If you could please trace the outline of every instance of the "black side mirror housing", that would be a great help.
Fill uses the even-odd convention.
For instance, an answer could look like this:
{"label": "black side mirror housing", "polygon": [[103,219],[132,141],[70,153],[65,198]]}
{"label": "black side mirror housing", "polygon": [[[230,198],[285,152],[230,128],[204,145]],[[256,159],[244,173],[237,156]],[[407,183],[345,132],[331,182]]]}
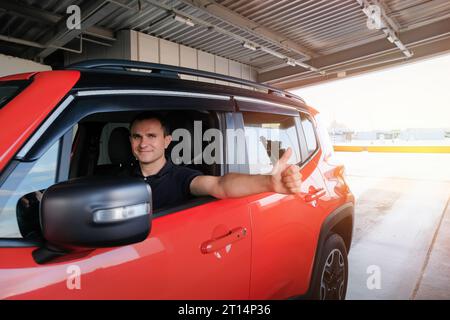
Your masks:
{"label": "black side mirror housing", "polygon": [[[136,178],[96,177],[88,177],[71,180],[56,184],[48,188],[43,194],[40,207],[40,222],[43,237],[51,248],[59,252],[67,252],[80,251],[92,248],[120,246],[139,242],[146,239],[151,229],[151,188],[146,182]],[[42,252],[34,253],[35,260],[43,260]]]}

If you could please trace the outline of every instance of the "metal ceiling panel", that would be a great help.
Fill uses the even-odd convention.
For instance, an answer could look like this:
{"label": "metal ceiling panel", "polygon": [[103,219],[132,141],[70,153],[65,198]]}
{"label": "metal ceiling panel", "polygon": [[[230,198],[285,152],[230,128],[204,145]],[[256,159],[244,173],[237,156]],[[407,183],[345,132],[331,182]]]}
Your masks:
{"label": "metal ceiling panel", "polygon": [[[387,40],[385,34],[380,30],[372,30],[367,27],[367,17],[357,0],[178,0],[105,0],[104,5],[115,6],[109,15],[98,15],[93,26],[82,31],[92,37],[114,42],[114,33],[123,29],[130,29],[145,33],[250,65],[261,73],[286,67],[286,58],[295,59],[299,64],[317,61],[326,61],[326,57],[338,54],[352,48],[370,47],[378,41]],[[74,4],[84,8],[93,0],[20,0],[16,1],[0,0],[0,34],[1,38],[0,53],[16,53],[25,57],[36,56],[43,50],[39,48],[54,44],[45,41],[49,34],[55,34],[57,25],[65,18],[67,6]],[[386,16],[401,40],[403,34],[415,29],[419,29],[450,18],[450,0],[385,0],[379,2]],[[173,19],[175,14],[191,19],[196,25],[190,26]],[[292,68],[292,74],[303,74],[319,73],[296,66]],[[436,29],[435,37],[448,37],[446,30]],[[252,50],[243,46],[245,42],[258,49]],[[276,81],[276,71],[271,81]],[[374,0],[367,0],[367,3],[375,3]],[[325,70],[327,66],[319,66]]]}

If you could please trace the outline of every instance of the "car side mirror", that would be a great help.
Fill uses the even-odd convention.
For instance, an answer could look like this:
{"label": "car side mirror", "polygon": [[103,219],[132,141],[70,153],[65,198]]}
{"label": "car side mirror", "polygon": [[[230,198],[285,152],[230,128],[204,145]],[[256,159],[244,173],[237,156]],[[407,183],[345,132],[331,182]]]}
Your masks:
{"label": "car side mirror", "polygon": [[46,246],[33,251],[33,256],[38,263],[44,263],[56,257],[73,252],[84,251],[95,248],[120,246],[139,242],[147,238],[151,228],[151,189],[148,184],[136,178],[98,177],[88,177],[71,180],[56,184],[48,188],[43,194],[40,206],[40,221],[43,238],[47,241]]}

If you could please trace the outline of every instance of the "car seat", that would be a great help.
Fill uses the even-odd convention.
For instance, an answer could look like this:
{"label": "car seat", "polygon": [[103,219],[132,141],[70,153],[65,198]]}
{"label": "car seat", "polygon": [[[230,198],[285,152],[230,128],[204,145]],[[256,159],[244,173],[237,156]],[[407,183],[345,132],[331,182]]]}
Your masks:
{"label": "car seat", "polygon": [[110,135],[108,143],[108,153],[111,163],[112,164],[108,164],[98,165],[95,170],[94,174],[103,176],[106,175],[116,175],[126,167],[132,163],[134,159],[131,149],[131,144],[129,138],[129,130],[124,127],[118,127],[114,128]]}

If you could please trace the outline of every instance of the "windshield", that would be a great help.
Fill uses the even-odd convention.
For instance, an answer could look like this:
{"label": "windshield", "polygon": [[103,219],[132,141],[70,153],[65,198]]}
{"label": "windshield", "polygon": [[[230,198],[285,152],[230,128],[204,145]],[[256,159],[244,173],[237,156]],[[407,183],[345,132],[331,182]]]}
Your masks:
{"label": "windshield", "polygon": [[0,81],[0,109],[2,108],[17,95],[31,82],[27,80],[15,80],[13,81]]}

